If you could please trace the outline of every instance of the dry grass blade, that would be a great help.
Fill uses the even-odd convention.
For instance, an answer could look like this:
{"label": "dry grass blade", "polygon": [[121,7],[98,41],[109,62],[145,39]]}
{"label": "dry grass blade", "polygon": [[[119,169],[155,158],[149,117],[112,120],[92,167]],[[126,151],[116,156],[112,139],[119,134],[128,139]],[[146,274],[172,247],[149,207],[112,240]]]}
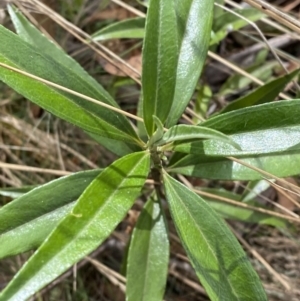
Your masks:
{"label": "dry grass blade", "polygon": [[126,284],[126,278],[121,275],[108,267],[104,265],[98,261],[92,258],[88,257],[86,257],[86,261],[87,260],[94,266],[95,266],[98,271],[106,277],[117,287],[124,293],[125,293],[126,289],[125,282]]}
{"label": "dry grass blade", "polygon": [[113,2],[129,11],[140,17],[145,17],[145,14],[131,6],[126,3],[119,0],[110,0]]}
{"label": "dry grass blade", "polygon": [[295,190],[298,193],[300,193],[300,189],[299,187],[284,180],[280,178],[276,177],[276,176],[261,169],[251,165],[247,163],[242,160],[232,157],[226,157],[230,160],[236,162],[249,168],[256,171],[265,176],[269,178],[275,179],[280,183]]}
{"label": "dry grass blade", "polygon": [[[276,22],[272,20],[267,18],[265,18],[261,19],[262,22],[269,25],[274,28],[280,31],[281,32],[288,34],[291,37],[298,40],[300,39],[300,36],[297,34],[291,31],[287,28]],[[242,5],[235,2],[231,0],[225,0],[226,3],[232,7],[240,9],[244,8],[243,7]]]}
{"label": "dry grass blade", "polygon": [[18,170],[23,171],[37,173],[35,172],[50,174],[58,176],[63,176],[72,174],[71,173],[71,172],[60,170],[47,169],[21,165],[5,163],[0,161],[0,168],[5,168],[13,170]]}
{"label": "dry grass blade", "polygon": [[[140,74],[137,70],[127,63],[114,53],[104,46],[97,42],[93,41],[92,37],[67,20],[57,13],[41,2],[37,0],[27,0],[27,3],[31,4],[35,9],[39,9],[39,13],[45,14],[55,22],[80,41],[89,47],[98,54],[102,57],[108,62],[113,65],[119,70],[121,65],[125,68],[121,68],[123,72],[133,79],[135,81],[140,84],[140,79],[139,81]],[[16,1],[16,5],[22,5],[23,1]],[[134,73],[137,76],[133,76]]]}
{"label": "dry grass blade", "polygon": [[287,193],[285,191],[289,192],[290,193],[295,195],[300,196],[300,194],[293,191],[289,189],[283,187],[277,184],[272,182],[267,179],[264,179],[269,182],[271,186],[275,188],[279,193],[283,195],[295,205],[296,207],[300,208],[300,204]]}
{"label": "dry grass blade", "polygon": [[257,207],[248,205],[248,204],[240,202],[227,198],[223,197],[213,194],[205,192],[200,190],[194,189],[194,193],[195,192],[200,195],[205,196],[216,199],[217,200],[243,208],[252,210],[258,212],[270,215],[271,216],[278,217],[289,221],[294,222],[300,223],[300,219],[282,214],[272,211]]}
{"label": "dry grass blade", "polygon": [[220,196],[210,193],[202,191],[198,189],[194,189],[194,188],[191,184],[184,176],[180,175],[178,175],[178,177],[185,185],[191,189],[196,193],[200,195],[215,199],[232,205],[243,208],[252,210],[258,212],[270,215],[271,216],[277,217],[293,222],[300,223],[300,219],[283,214],[257,207],[248,205],[248,204],[236,201],[229,198],[224,197]]}
{"label": "dry grass blade", "polygon": [[[262,39],[265,44],[270,51],[278,62],[287,75],[289,72],[281,60],[276,52],[265,37],[264,35],[257,25],[253,22],[243,16],[228,8],[224,6],[217,3],[214,4],[219,7],[220,7],[226,11],[227,11],[237,16],[248,23],[248,24],[252,26]],[[291,99],[288,97],[289,98],[284,98],[287,96],[283,93],[281,93],[278,95],[282,97],[285,99]],[[293,81],[294,85],[296,86],[299,91],[300,89],[298,83],[295,81]]]}
{"label": "dry grass blade", "polygon": [[267,2],[259,0],[244,0],[245,2],[261,11],[262,11],[269,16],[293,30],[298,33],[300,33],[300,22],[294,18],[283,12]]}
{"label": "dry grass blade", "polygon": [[[216,54],[211,51],[208,51],[208,56],[212,58],[226,66],[239,74],[244,76],[260,86],[263,86],[265,83],[251,74],[232,63],[227,60]],[[283,99],[289,100],[290,98],[290,97],[283,93],[280,93],[279,96]]]}

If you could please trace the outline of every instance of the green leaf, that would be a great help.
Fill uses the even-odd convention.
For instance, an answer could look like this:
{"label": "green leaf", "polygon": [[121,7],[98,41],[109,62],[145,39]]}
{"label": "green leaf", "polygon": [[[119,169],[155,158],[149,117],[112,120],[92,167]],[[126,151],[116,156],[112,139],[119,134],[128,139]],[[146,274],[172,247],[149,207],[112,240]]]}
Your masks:
{"label": "green leaf", "polygon": [[[210,46],[220,42],[226,37],[229,32],[236,31],[249,24],[248,22],[244,20],[240,17],[228,11],[224,11],[224,12],[214,19],[213,28],[214,33],[210,42]],[[242,9],[237,9],[233,11],[242,16],[253,22],[265,17],[265,14],[255,8],[246,8]]]}
{"label": "green leaf", "polygon": [[90,89],[95,90],[102,94],[104,99],[107,98],[107,103],[111,104],[116,106],[116,103],[100,84],[91,76],[87,73],[77,61],[70,56],[62,49],[46,37],[24,17],[20,11],[12,6],[8,5],[8,10],[12,21],[15,27],[19,37],[24,41],[39,49],[43,53],[49,56],[58,63],[68,68],[70,72],[76,73],[81,79]]}
{"label": "green leaf", "polygon": [[167,277],[169,256],[169,243],[164,214],[160,202],[156,200],[149,199],[140,215],[132,235],[127,262],[127,282],[126,289],[127,301],[155,301],[164,299],[163,298]]}
{"label": "green leaf", "polygon": [[121,157],[134,152],[141,151],[142,149],[141,147],[135,144],[127,143],[120,141],[100,136],[95,134],[90,133],[86,133],[98,143],[103,146],[108,150],[120,157]]}
{"label": "green leaf", "polygon": [[175,5],[173,0],[151,0],[147,15],[145,36],[143,50],[143,64],[142,82],[143,104],[143,116],[148,135],[151,137],[155,130],[155,125],[152,116],[157,116],[161,121],[164,124],[170,112],[174,94],[176,78],[176,72],[178,52],[177,37],[177,26],[175,10]]}
{"label": "green leaf", "polygon": [[[92,89],[96,88],[98,92],[102,93],[104,97],[108,99],[112,104],[116,105],[115,101],[111,97],[96,80],[92,77],[80,66],[76,60],[69,56],[60,48],[55,44],[49,40],[25,18],[18,9],[15,8],[8,5],[8,10],[18,34],[23,40],[38,48],[44,53],[50,56],[58,63],[63,65],[67,68],[76,72],[86,84],[88,86]],[[117,141],[88,132],[89,135],[99,143],[120,156],[122,156],[139,150],[135,144],[127,144],[121,141]]]}
{"label": "green leaf", "polygon": [[285,101],[285,100],[255,106],[237,110],[213,117],[202,123],[201,126],[210,128],[223,133],[240,146],[240,150],[227,143],[217,140],[207,140],[188,143],[176,146],[175,151],[210,156],[224,156],[247,157],[268,154],[283,153],[287,154],[289,153],[294,154],[300,150],[300,100]]}
{"label": "green leaf", "polygon": [[239,148],[239,145],[237,144],[228,137],[220,132],[212,129],[200,126],[184,125],[175,125],[168,130],[163,136],[161,140],[156,145],[161,145],[176,141],[178,143],[183,143],[188,140],[210,139],[222,141],[222,142],[231,144],[234,148]]}
{"label": "green leaf", "polygon": [[[237,93],[241,91],[250,85],[254,81],[248,77],[246,77],[240,74],[234,74],[224,83],[219,92],[218,95],[225,96],[232,93]],[[279,66],[278,62],[276,61],[269,61],[271,62],[256,63],[252,66],[245,69],[245,70],[253,76],[263,81],[271,80],[270,79],[273,73],[274,68]]]}
{"label": "green leaf", "polygon": [[219,112],[220,114],[231,111],[251,106],[269,102],[273,101],[289,82],[299,73],[299,69],[292,71],[291,73],[278,78],[260,87],[253,92],[236,100],[229,103],[224,109]]}
{"label": "green leaf", "polygon": [[72,211],[65,217],[47,239],[23,267],[11,282],[2,292],[0,296],[1,301],[8,301],[25,300],[65,271],[71,266],[96,248],[105,240],[124,217],[132,205],[139,194],[148,174],[150,166],[150,156],[148,152],[141,152],[139,153],[131,154],[116,161],[102,172],[86,189],[80,197]]}
{"label": "green leaf", "polygon": [[178,34],[178,46],[179,52],[176,75],[176,82],[174,99],[166,124],[168,128],[176,124],[185,109],[193,94],[203,68],[206,58],[211,34],[211,30],[213,15],[213,10],[214,2],[210,0],[175,0]]}
{"label": "green leaf", "polygon": [[[168,168],[168,171],[201,178],[223,180],[236,180],[243,181],[260,180],[267,176],[265,176],[250,168],[225,158],[221,158],[202,155],[187,155]],[[263,155],[247,157],[242,157],[241,160],[250,165],[261,169],[278,177],[287,177],[300,174],[300,156],[299,152],[282,153],[270,155]]]}
{"label": "green leaf", "polygon": [[[205,84],[200,84],[197,86],[197,90],[195,102],[194,112],[204,118],[206,118],[208,109],[209,109],[209,105],[213,95],[213,93],[209,85]],[[193,117],[193,121],[196,123],[200,121],[199,120],[197,117]]]}
{"label": "green leaf", "polygon": [[13,198],[13,199],[19,197],[28,192],[37,186],[24,186],[19,188],[17,187],[11,187],[1,188],[0,191],[0,195],[3,196]]}
{"label": "green leaf", "polygon": [[115,22],[105,27],[96,32],[92,35],[93,40],[98,41],[102,41],[110,39],[131,38],[144,38],[145,30],[145,18],[130,18],[132,19],[121,20],[123,21]]}
{"label": "green leaf", "polygon": [[74,202],[95,177],[102,171],[100,170],[92,170],[90,171],[79,172],[69,176],[65,176],[35,188],[24,194],[20,197],[4,206],[0,210],[0,242],[1,246],[0,251],[0,258],[13,255],[30,250],[39,246],[51,232],[61,219],[65,215],[69,212],[74,205]]}
{"label": "green leaf", "polygon": [[74,206],[75,202],[71,202],[52,211],[40,216],[33,220],[23,224],[19,227],[11,229],[7,232],[0,235],[0,242],[2,246],[0,250],[0,259],[10,256],[25,252],[31,250],[35,249],[41,245],[45,241],[48,236],[61,220],[71,211]]}
{"label": "green leaf", "polygon": [[[224,218],[228,219],[237,220],[245,222],[252,223],[264,224],[274,226],[280,229],[286,228],[289,224],[287,221],[281,218],[268,215],[268,214],[255,211],[251,209],[239,207],[228,203],[222,202],[218,200],[217,196],[223,197],[237,201],[240,201],[241,197],[240,195],[221,189],[207,188],[201,188],[201,191],[216,195],[216,198],[212,197],[205,196],[201,196],[214,210]],[[259,202],[253,199],[246,204],[258,207],[257,204]],[[261,205],[259,208],[263,208]]]}
{"label": "green leaf", "polygon": [[158,143],[162,138],[164,133],[164,129],[163,125],[159,119],[154,115],[153,114],[153,119],[154,123],[156,126],[156,130],[150,138],[148,143],[150,147],[153,145]]}
{"label": "green leaf", "polygon": [[171,214],[181,241],[194,268],[199,279],[206,290],[211,300],[249,301],[258,300],[260,301],[267,300],[264,290],[260,281],[245,253],[234,236],[223,221],[204,200],[179,182],[173,179],[166,173],[163,174],[167,198]]}
{"label": "green leaf", "polygon": [[[78,97],[46,85],[25,76],[0,67],[0,79],[19,93],[42,107],[57,116],[80,127],[88,132],[94,133],[102,136],[132,143],[139,144],[139,140],[134,130],[129,122],[124,116],[120,114]],[[66,63],[61,64],[62,57],[55,58],[55,54],[60,52],[59,48],[50,55],[46,53],[51,52],[54,45],[50,43],[52,47],[47,51],[46,48],[41,50],[23,41],[17,36],[0,25],[0,62],[30,73],[65,87],[72,90],[101,101],[107,104],[117,107],[116,103],[104,89],[98,84],[94,84],[95,81],[90,79],[86,72],[78,71],[79,67],[74,64],[74,67],[70,67],[71,62],[66,59]]]}

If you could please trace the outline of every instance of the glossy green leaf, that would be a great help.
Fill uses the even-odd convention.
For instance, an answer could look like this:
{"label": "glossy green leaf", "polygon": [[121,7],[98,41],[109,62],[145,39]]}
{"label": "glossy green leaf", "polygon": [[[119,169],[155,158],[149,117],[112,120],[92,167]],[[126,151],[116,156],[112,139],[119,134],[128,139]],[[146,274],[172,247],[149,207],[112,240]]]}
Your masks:
{"label": "glossy green leaf", "polygon": [[215,156],[233,156],[238,157],[245,156],[280,153],[294,153],[300,150],[300,100],[294,100],[290,101],[279,101],[255,106],[237,110],[213,117],[202,123],[201,126],[207,127],[222,132],[240,146],[240,150],[227,143],[224,143],[219,140],[207,140],[187,143],[179,145],[175,147],[175,151],[200,155]]}
{"label": "glossy green leaf", "polygon": [[236,300],[251,301],[255,300],[260,301],[267,300],[263,287],[248,258],[232,233],[224,222],[204,200],[186,187],[171,177],[166,173],[164,173],[164,183],[166,191],[167,200],[169,205],[172,218],[181,241],[194,268],[198,277],[212,301],[227,300],[233,301]]}
{"label": "glossy green leaf", "polygon": [[[246,208],[239,207],[228,203],[222,202],[216,198],[205,196],[201,196],[214,210],[224,218],[228,219],[237,220],[245,222],[263,224],[274,226],[280,229],[287,228],[288,224],[286,220],[263,213],[259,212]],[[221,189],[205,188],[200,190],[214,195],[227,198],[236,201],[240,201],[241,197],[240,195]],[[259,207],[258,206],[258,202],[254,199],[248,202],[248,205]],[[264,208],[261,205],[260,208]]]}
{"label": "glossy green leaf", "polygon": [[92,35],[93,40],[97,41],[101,41],[110,39],[131,38],[144,38],[145,30],[145,18],[130,18],[132,19],[128,19],[117,22],[115,22],[103,28],[96,32]]}
{"label": "glossy green leaf", "polygon": [[261,11],[255,8],[243,8],[245,9],[240,9],[232,10],[236,13],[240,15],[240,16],[235,15],[231,12],[225,11],[216,18],[214,19],[213,28],[214,33],[210,41],[210,45],[218,43],[224,39],[227,35],[230,32],[238,30],[245,26],[249,24],[249,23],[240,17],[241,16],[247,19],[251,21],[256,21],[266,16]]}
{"label": "glossy green leaf", "polygon": [[166,144],[172,142],[183,143],[188,140],[210,139],[222,141],[222,142],[231,144],[234,148],[239,148],[239,145],[237,144],[228,137],[220,132],[212,129],[200,126],[184,125],[177,125],[172,127],[164,134],[162,138],[156,145],[161,145]]}
{"label": "glossy green leaf", "polygon": [[0,210],[0,246],[0,258],[13,255],[30,250],[39,246],[45,239],[58,223],[71,209],[74,205],[74,201],[79,197],[84,190],[101,171],[99,170],[92,170],[77,173],[69,176],[65,176],[35,188],[24,194],[20,197],[4,206]]}
{"label": "glossy green leaf", "polygon": [[[0,67],[0,79],[19,93],[55,115],[76,125],[89,132],[102,136],[132,143],[140,143],[135,132],[127,119],[122,115],[78,97],[43,84],[25,76]],[[55,51],[51,56],[47,54],[45,49],[41,50],[24,41],[14,34],[1,26],[0,29],[0,62],[4,63],[35,75],[85,95],[99,100],[113,106],[117,106],[107,92],[98,84],[94,84],[94,80],[90,80],[86,72],[84,77],[82,72],[78,72],[79,67],[70,68],[70,62],[61,64],[58,60],[54,59]]]}
{"label": "glossy green leaf", "polygon": [[178,52],[177,38],[177,23],[175,11],[175,4],[173,0],[151,0],[147,15],[145,36],[143,50],[143,61],[142,82],[143,104],[143,116],[148,135],[151,137],[155,130],[155,124],[153,120],[153,115],[157,116],[164,125],[169,114],[173,99],[175,87]]}
{"label": "glossy green leaf", "polygon": [[279,128],[296,126],[300,124],[298,116],[299,114],[299,108],[300,100],[283,100],[242,109],[237,110],[213,117],[202,123],[201,126],[204,126],[218,130],[228,135],[242,132],[263,130],[273,128]]}
{"label": "glossy green leaf", "polygon": [[251,106],[269,102],[273,101],[289,82],[299,73],[299,68],[290,73],[274,80],[260,87],[253,92],[234,101],[229,103],[224,109],[219,112],[220,114],[223,113]]}
{"label": "glossy green leaf", "polygon": [[163,298],[167,278],[169,255],[169,243],[164,214],[160,203],[156,200],[150,199],[146,204],[138,220],[132,235],[127,262],[127,280],[126,289],[127,301],[155,301],[164,299]]}
{"label": "glossy green leaf", "polygon": [[[168,171],[196,177],[209,179],[228,180],[260,180],[267,176],[245,166],[225,158],[220,158],[202,155],[188,155],[178,161],[168,169]],[[264,155],[239,158],[244,162],[258,168],[270,173],[278,177],[286,177],[300,174],[300,156],[299,152],[292,152],[287,154],[283,153],[283,154]]]}
{"label": "glossy green leaf", "polygon": [[64,218],[41,246],[34,254],[0,295],[0,301],[9,301],[25,300],[65,271],[71,266],[96,248],[105,240],[124,217],[132,205],[139,194],[148,174],[150,166],[149,152],[141,152],[126,156],[116,161],[108,167],[97,177],[92,182],[86,189],[80,197],[72,211]]}
{"label": "glossy green leaf", "polygon": [[175,93],[173,103],[166,124],[168,128],[176,124],[185,109],[193,94],[203,68],[206,58],[211,34],[211,30],[213,15],[213,1],[209,0],[175,0],[178,32],[178,44],[179,54],[177,66]]}

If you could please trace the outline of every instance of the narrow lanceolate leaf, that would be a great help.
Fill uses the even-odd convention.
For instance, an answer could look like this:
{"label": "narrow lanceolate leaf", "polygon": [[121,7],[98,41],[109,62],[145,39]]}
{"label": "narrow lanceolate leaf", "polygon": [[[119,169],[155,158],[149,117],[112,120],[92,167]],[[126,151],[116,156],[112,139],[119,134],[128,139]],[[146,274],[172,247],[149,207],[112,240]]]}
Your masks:
{"label": "narrow lanceolate leaf", "polygon": [[227,136],[220,132],[209,128],[199,126],[185,125],[177,125],[172,127],[164,134],[162,138],[156,145],[161,145],[176,141],[179,144],[189,140],[212,139],[222,141],[222,142],[231,144],[234,148],[239,148],[238,144],[237,144]]}
{"label": "narrow lanceolate leaf", "polygon": [[[19,93],[55,115],[80,127],[86,131],[102,136],[132,143],[139,143],[139,140],[134,130],[127,119],[123,115],[112,111],[99,105],[41,83],[18,73],[0,67],[0,79]],[[49,42],[51,46],[50,50],[41,49],[24,41],[19,37],[8,30],[1,26],[0,29],[0,62],[22,70],[87,96],[116,107],[116,103],[106,91],[75,64],[74,68],[67,58],[63,64],[64,58],[55,56],[61,52],[58,48],[50,54],[48,54],[55,46]],[[38,47],[41,47],[41,41]],[[18,49],[17,53],[14,49]]]}
{"label": "narrow lanceolate leaf", "polygon": [[80,197],[72,211],[65,217],[47,239],[24,266],[6,288],[2,292],[0,296],[1,301],[9,301],[25,300],[29,297],[61,274],[71,266],[96,248],[107,238],[117,225],[124,217],[132,205],[139,194],[148,174],[150,162],[149,153],[145,152],[140,152],[126,156],[116,161],[110,166],[105,169],[86,189]]}
{"label": "narrow lanceolate leaf", "polygon": [[289,82],[299,73],[299,68],[290,73],[274,80],[260,87],[253,92],[236,100],[231,102],[221,111],[218,113],[223,113],[243,108],[251,106],[269,102],[273,101]]}
{"label": "narrow lanceolate leaf", "polygon": [[183,185],[164,173],[164,181],[166,192],[167,200],[169,204],[171,214],[180,238],[197,275],[212,301],[226,300],[235,301],[250,301],[254,300],[263,301],[268,300],[261,283],[245,253],[232,233],[224,222],[205,201]]}
{"label": "narrow lanceolate leaf", "polygon": [[139,218],[132,235],[127,262],[127,280],[126,289],[127,301],[157,301],[163,299],[167,276],[169,256],[169,243],[164,214],[160,202],[155,200],[150,199],[146,204]]}
{"label": "narrow lanceolate leaf", "polygon": [[164,124],[169,114],[172,104],[174,93],[176,78],[177,59],[178,55],[177,34],[177,24],[174,0],[151,0],[147,15],[145,37],[143,51],[143,71],[142,76],[143,108],[143,116],[148,135],[151,136],[155,130],[155,125],[152,116],[156,115]]}
{"label": "narrow lanceolate leaf", "polygon": [[[50,56],[53,60],[69,69],[70,72],[75,72],[89,89],[97,91],[100,97],[107,100],[107,103],[117,106],[115,102],[99,83],[84,70],[76,60],[69,56],[60,48],[48,39],[25,18],[18,9],[8,6],[8,10],[17,32],[20,38],[26,42],[39,49],[43,53]],[[87,133],[99,143],[109,149],[115,152],[119,150],[126,150],[126,154],[141,150],[137,145],[120,141],[113,140],[98,134],[89,132]],[[114,148],[109,147],[114,142]],[[124,119],[123,122],[128,123]]]}
{"label": "narrow lanceolate leaf", "polygon": [[[267,176],[251,168],[225,158],[207,156],[203,155],[189,155],[182,158],[176,162],[168,169],[169,171],[191,176],[209,179],[226,180],[244,180],[246,181],[263,179]],[[250,156],[239,158],[247,164],[265,171],[278,177],[286,177],[300,174],[300,153],[298,152],[281,153],[275,154]]]}
{"label": "narrow lanceolate leaf", "polygon": [[63,177],[55,180],[31,190],[15,200],[4,206],[0,210],[0,246],[0,258],[13,255],[30,250],[39,246],[56,226],[61,219],[71,210],[74,205],[74,201],[79,197],[84,190],[101,171],[99,170],[93,170],[76,173],[72,175]]}
{"label": "narrow lanceolate leaf", "polygon": [[144,38],[145,30],[145,18],[133,18],[129,19],[123,20],[119,22],[115,22],[103,28],[96,32],[92,35],[93,40],[97,41],[101,41],[110,39],[131,38]]}
{"label": "narrow lanceolate leaf", "polygon": [[208,0],[175,0],[176,13],[177,19],[178,41],[178,46],[179,52],[176,75],[176,84],[174,98],[171,110],[170,110],[166,125],[168,127],[175,125],[185,109],[192,96],[206,59],[211,33],[214,1]]}
{"label": "narrow lanceolate leaf", "polygon": [[218,140],[207,140],[179,145],[174,149],[179,152],[191,153],[199,155],[216,156],[233,156],[237,157],[246,156],[250,158],[258,155],[279,153],[283,154],[293,154],[300,151],[300,100],[294,100],[290,101],[279,101],[255,106],[237,110],[213,117],[202,123],[200,125],[222,132],[239,145],[240,149],[236,148],[229,144]]}

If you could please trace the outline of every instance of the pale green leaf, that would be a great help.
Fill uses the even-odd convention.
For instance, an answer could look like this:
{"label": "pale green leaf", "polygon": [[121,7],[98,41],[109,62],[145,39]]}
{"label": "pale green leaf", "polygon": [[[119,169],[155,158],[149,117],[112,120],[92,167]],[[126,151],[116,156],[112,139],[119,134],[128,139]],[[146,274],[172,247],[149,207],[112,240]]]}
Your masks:
{"label": "pale green leaf", "polygon": [[[246,77],[238,73],[233,75],[224,83],[219,91],[218,95],[223,96],[225,96],[232,93],[237,93],[242,91],[246,88],[251,84],[254,82],[248,77]],[[274,68],[279,66],[279,63],[276,61],[271,61],[267,62],[264,62],[256,63],[252,66],[249,67],[244,70],[249,73],[253,76],[263,81],[268,81],[272,77]]]}
{"label": "pale green leaf", "polygon": [[95,177],[102,171],[100,170],[92,170],[90,171],[79,172],[69,176],[65,176],[35,188],[24,194],[18,198],[4,206],[0,210],[0,246],[0,258],[17,254],[38,247],[46,238],[58,223],[71,209],[74,205],[74,202]]}
{"label": "pale green leaf", "polygon": [[145,18],[130,18],[132,19],[128,19],[117,22],[115,22],[99,30],[92,35],[93,40],[97,41],[101,41],[110,39],[135,38],[144,38],[145,30]]}

